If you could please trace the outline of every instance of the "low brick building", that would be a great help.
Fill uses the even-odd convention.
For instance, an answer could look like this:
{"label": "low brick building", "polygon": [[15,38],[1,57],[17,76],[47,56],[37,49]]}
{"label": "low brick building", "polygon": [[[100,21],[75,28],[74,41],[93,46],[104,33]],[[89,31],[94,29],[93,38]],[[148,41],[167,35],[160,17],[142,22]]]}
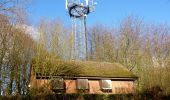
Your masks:
{"label": "low brick building", "polygon": [[[30,81],[30,85],[29,83],[30,88],[38,88],[44,86],[44,84],[48,84],[50,90],[55,92],[76,93],[81,93],[79,92],[87,93],[100,94],[104,93],[119,94],[133,93],[134,92],[136,87],[135,82],[137,80],[137,76],[136,76],[122,65],[117,63],[100,62],[86,61],[79,61],[61,62],[60,60],[60,63],[57,63],[57,66],[51,67],[42,67],[34,68],[34,65],[31,72]],[[47,69],[45,70],[42,69]]]}

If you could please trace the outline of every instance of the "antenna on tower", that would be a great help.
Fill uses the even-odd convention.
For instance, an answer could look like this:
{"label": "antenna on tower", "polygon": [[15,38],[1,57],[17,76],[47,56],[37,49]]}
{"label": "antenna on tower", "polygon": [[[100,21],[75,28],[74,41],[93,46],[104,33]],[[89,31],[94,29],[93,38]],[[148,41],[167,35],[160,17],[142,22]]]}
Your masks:
{"label": "antenna on tower", "polygon": [[79,60],[87,60],[87,43],[86,26],[86,17],[89,13],[94,12],[95,8],[95,7],[97,3],[94,3],[94,0],[66,0],[65,7],[66,5],[66,10],[67,10],[69,15],[72,20],[72,39],[73,37],[72,46],[72,59]]}
{"label": "antenna on tower", "polygon": [[88,5],[88,0],[86,0],[86,5]]}
{"label": "antenna on tower", "polygon": [[68,9],[67,4],[68,6],[68,1],[66,0],[65,6],[66,10]]}

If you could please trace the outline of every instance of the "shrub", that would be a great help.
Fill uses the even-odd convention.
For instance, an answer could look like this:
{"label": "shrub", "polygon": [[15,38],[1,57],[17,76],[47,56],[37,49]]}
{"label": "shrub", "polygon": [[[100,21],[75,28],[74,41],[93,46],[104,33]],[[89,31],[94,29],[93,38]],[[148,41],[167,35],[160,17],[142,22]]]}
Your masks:
{"label": "shrub", "polygon": [[163,91],[160,86],[154,86],[145,90],[144,91],[142,94],[143,97],[147,97],[149,99],[160,100],[163,96]]}
{"label": "shrub", "polygon": [[139,94],[47,94],[35,95],[29,96],[31,95],[23,96],[12,96],[0,97],[0,100],[170,100],[170,95],[168,96],[163,96],[158,98],[154,97],[149,97],[145,94],[141,94],[143,93]]}

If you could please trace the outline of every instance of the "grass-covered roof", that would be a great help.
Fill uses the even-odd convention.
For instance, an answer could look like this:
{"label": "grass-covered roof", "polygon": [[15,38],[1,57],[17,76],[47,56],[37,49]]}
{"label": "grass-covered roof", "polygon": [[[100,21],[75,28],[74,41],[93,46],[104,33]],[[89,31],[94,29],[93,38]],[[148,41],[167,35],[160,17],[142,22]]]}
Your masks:
{"label": "grass-covered roof", "polygon": [[135,75],[126,68],[120,64],[118,63],[99,62],[87,61],[65,61],[57,60],[54,62],[48,62],[48,64],[45,64],[41,66],[34,66],[35,65],[35,61],[34,64],[33,63],[34,71],[39,74],[37,75],[61,76],[61,75],[66,76],[84,77],[113,77],[111,78],[127,77],[131,78],[132,77],[136,77]]}
{"label": "grass-covered roof", "polygon": [[116,63],[100,62],[84,61],[85,62],[81,61],[83,62],[74,62],[76,63],[82,68],[80,69],[84,72],[83,73],[79,75],[84,76],[91,76],[106,77],[135,77],[134,73],[133,75],[132,72],[128,71],[128,69],[127,69],[120,64]]}

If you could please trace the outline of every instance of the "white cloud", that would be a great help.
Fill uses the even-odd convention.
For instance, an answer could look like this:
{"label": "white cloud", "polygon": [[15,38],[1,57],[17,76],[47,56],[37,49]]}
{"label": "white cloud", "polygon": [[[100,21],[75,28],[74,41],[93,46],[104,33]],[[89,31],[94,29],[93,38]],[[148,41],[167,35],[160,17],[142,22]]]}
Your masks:
{"label": "white cloud", "polygon": [[25,30],[26,34],[32,35],[31,36],[34,40],[38,40],[40,36],[39,37],[40,33],[39,34],[38,29],[32,26],[25,25],[21,24],[23,25],[16,25],[17,28],[21,28]]}

